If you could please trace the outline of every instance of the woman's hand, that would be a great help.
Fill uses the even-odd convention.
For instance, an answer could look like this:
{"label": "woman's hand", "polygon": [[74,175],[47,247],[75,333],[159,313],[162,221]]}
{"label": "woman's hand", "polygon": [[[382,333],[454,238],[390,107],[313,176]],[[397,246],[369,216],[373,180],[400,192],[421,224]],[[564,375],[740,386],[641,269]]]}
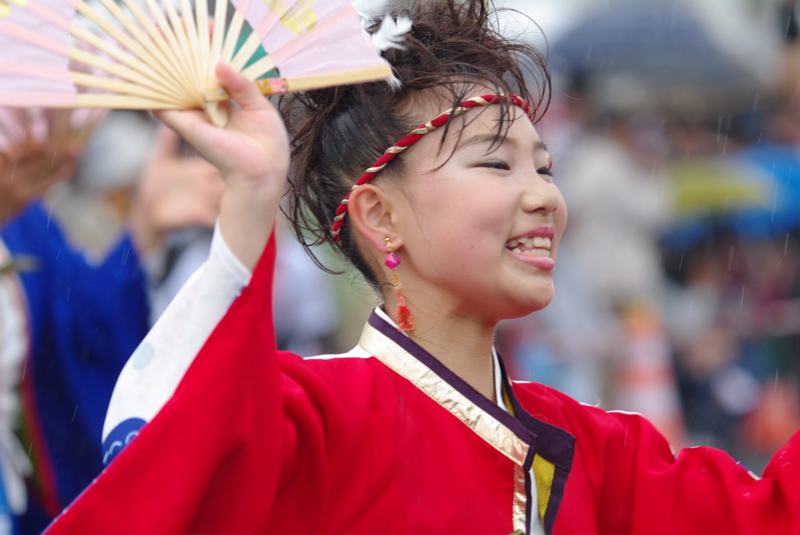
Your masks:
{"label": "woman's hand", "polygon": [[259,91],[255,85],[225,64],[220,64],[216,71],[220,84],[240,106],[236,109],[228,102],[229,120],[227,126],[221,129],[208,122],[199,110],[174,110],[158,112],[157,116],[175,130],[197,149],[200,155],[219,169],[226,184],[220,208],[220,227],[225,240],[239,259],[250,269],[254,267],[271,233],[285,185],[289,162],[289,147],[288,136],[278,111]]}

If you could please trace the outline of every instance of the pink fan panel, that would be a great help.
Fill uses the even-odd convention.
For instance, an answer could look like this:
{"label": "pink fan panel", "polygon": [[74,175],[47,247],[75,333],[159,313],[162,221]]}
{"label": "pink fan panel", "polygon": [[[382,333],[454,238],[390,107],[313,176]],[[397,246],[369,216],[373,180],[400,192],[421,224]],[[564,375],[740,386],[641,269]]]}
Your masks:
{"label": "pink fan panel", "polygon": [[[287,75],[280,60],[276,59],[276,54],[280,54],[283,47],[287,45],[293,48],[305,46],[309,41],[303,40],[309,36],[317,34],[329,27],[332,18],[340,24],[344,12],[349,13],[358,21],[358,15],[350,0],[335,0],[314,3],[302,0],[297,0],[291,9],[301,10],[305,9],[312,10],[314,23],[310,32],[296,33],[285,26],[281,22],[279,14],[269,9],[266,2],[262,0],[231,0],[234,6],[245,13],[245,18],[252,27],[261,40],[264,50],[272,56],[281,72],[282,77]],[[353,34],[350,32],[361,32],[360,21],[350,27],[338,36]],[[284,58],[291,54],[283,54]],[[300,40],[302,44],[295,44]]]}
{"label": "pink fan panel", "polygon": [[67,0],[32,0],[26,8],[11,4],[11,15],[0,20],[0,50],[4,51],[0,62],[0,93],[3,105],[18,106],[32,106],[67,105],[75,100],[75,89],[68,71],[69,27],[75,11],[75,4]]}
{"label": "pink fan panel", "polygon": [[288,45],[274,52],[273,57],[284,77],[303,75],[321,74],[378,65],[383,62],[367,37],[362,30],[359,15],[350,5],[338,11],[317,26],[314,31],[299,38]]}

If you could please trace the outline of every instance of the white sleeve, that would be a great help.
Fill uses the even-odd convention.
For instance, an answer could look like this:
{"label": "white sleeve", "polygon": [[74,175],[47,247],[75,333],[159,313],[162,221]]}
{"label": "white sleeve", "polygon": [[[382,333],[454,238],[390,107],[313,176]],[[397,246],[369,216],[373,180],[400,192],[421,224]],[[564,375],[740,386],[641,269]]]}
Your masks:
{"label": "white sleeve", "polygon": [[[236,257],[225,242],[217,223],[212,241],[208,259],[187,281],[138,347],[125,365],[114,388],[103,429],[103,448],[106,461],[113,457],[133,436],[111,437],[113,444],[107,444],[110,434],[119,428],[127,435],[138,434],[138,427],[151,420],[172,395],[196,355],[240,292],[250,281],[251,273]],[[137,423],[133,428],[125,422]]]}

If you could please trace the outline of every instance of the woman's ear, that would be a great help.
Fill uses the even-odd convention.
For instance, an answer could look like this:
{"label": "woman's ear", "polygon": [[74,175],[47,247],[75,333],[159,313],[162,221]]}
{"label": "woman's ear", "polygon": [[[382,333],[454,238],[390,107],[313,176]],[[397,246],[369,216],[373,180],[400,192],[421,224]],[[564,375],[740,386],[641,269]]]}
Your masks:
{"label": "woman's ear", "polygon": [[355,189],[350,196],[348,203],[348,215],[351,219],[351,224],[359,234],[371,244],[376,250],[386,253],[386,248],[385,238],[390,237],[395,248],[400,246],[395,220],[394,208],[389,195],[382,189],[372,184],[365,184]]}

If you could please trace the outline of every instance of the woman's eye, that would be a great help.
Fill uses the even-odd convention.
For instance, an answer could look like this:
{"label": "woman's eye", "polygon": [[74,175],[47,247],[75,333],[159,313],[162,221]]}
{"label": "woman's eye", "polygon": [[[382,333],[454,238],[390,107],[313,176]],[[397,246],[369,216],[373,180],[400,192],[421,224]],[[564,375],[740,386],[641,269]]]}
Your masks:
{"label": "woman's eye", "polygon": [[478,166],[483,167],[505,170],[510,170],[510,166],[504,161],[498,160],[496,161],[491,161],[483,162]]}
{"label": "woman's eye", "polygon": [[551,169],[549,165],[547,166],[543,166],[538,169],[537,168],[537,173],[541,175],[553,176],[552,170]]}

